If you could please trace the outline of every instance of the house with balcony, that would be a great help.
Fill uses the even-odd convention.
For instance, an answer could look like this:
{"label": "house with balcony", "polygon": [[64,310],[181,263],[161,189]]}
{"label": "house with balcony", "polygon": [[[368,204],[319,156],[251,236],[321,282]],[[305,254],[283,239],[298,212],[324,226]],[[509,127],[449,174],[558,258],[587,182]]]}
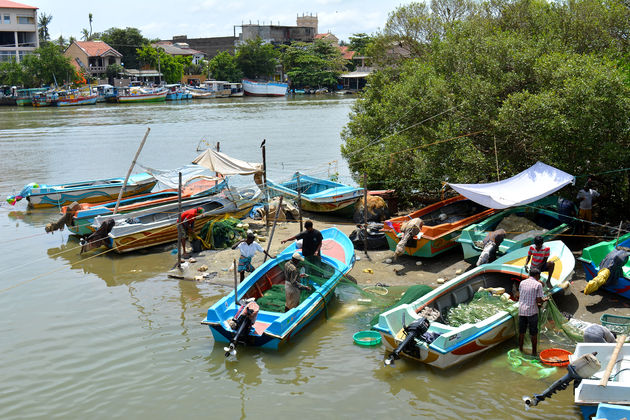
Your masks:
{"label": "house with balcony", "polygon": [[123,65],[121,62],[123,55],[103,41],[74,41],[66,50],[64,53],[65,56],[71,59],[71,64],[76,68],[79,73],[85,73],[90,77],[97,78],[104,75],[108,66],[114,64]]}
{"label": "house with balcony", "polygon": [[176,56],[191,57],[192,63],[195,64],[200,64],[205,57],[205,53],[201,51],[190,48],[189,43],[179,42],[174,43],[170,41],[159,41],[159,42],[151,44],[153,48],[157,49],[159,48],[163,49],[165,53],[171,56]]}
{"label": "house with balcony", "polygon": [[37,22],[37,7],[27,5],[7,0],[0,0],[0,62],[7,62],[13,59],[19,62],[27,55],[33,53],[39,46],[39,42]]}

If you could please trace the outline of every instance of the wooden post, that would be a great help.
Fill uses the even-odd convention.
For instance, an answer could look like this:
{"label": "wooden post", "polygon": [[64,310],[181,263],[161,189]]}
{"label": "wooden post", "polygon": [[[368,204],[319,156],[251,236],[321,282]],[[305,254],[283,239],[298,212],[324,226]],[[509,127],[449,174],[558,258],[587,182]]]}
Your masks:
{"label": "wooden post", "polygon": [[622,226],[623,222],[623,220],[621,220],[619,225],[617,235],[616,237],[615,248],[616,249],[618,245],[618,242]]}
{"label": "wooden post", "polygon": [[179,228],[179,224],[182,223],[181,220],[182,209],[181,204],[182,180],[182,175],[180,171],[179,174],[178,198],[178,213],[177,226],[178,236],[177,251],[178,249],[177,258],[178,258],[177,263],[177,267],[181,269],[181,259],[182,255],[181,242],[181,229]]}
{"label": "wooden post", "polygon": [[144,145],[150,131],[150,128],[147,128],[147,130],[136,153],[131,165],[127,173],[125,180],[121,189],[119,193],[113,214],[116,214],[123,194],[126,188],[127,183],[131,173],[135,165],[137,159]]}
{"label": "wooden post", "polygon": [[234,281],[234,294],[235,304],[238,309],[238,305],[239,307],[237,292],[238,285],[237,274],[237,263],[235,258],[233,261]]}
{"label": "wooden post", "polygon": [[299,222],[300,232],[304,231],[303,230],[303,221],[302,214],[301,199],[300,178],[300,174],[298,171],[297,176],[297,183],[296,187],[298,194],[297,202],[299,215]]}
{"label": "wooden post", "polygon": [[496,141],[496,136],[493,136],[494,140],[494,145],[495,159],[497,175],[497,182],[500,181],[499,170],[498,159],[498,155]]}
{"label": "wooden post", "polygon": [[368,235],[367,226],[368,221],[367,196],[367,175],[365,172],[363,177],[364,179],[364,207],[363,211],[364,219],[363,231],[364,235],[364,251],[366,256],[368,256],[367,241],[367,233]]}
{"label": "wooden post", "polygon": [[617,361],[617,358],[621,349],[627,337],[625,334],[617,337],[617,343],[613,351],[603,376],[598,386],[606,386],[613,368]]}
{"label": "wooden post", "polygon": [[[219,152],[220,152],[220,142],[217,142],[216,145],[216,151]],[[215,176],[218,177],[221,175],[217,172],[215,172]]]}
{"label": "wooden post", "polygon": [[283,196],[280,196],[279,201],[274,220],[270,236],[269,235],[267,246],[266,253],[264,257],[264,261],[262,262],[265,262],[270,249],[278,219],[282,204],[283,200]]}
{"label": "wooden post", "polygon": [[261,145],[262,150],[263,170],[263,182],[265,190],[265,202],[264,206],[265,214],[265,220],[266,234],[270,233],[269,232],[269,222],[268,218],[269,212],[269,192],[267,184],[266,158],[266,147],[265,145],[266,139],[264,139]]}

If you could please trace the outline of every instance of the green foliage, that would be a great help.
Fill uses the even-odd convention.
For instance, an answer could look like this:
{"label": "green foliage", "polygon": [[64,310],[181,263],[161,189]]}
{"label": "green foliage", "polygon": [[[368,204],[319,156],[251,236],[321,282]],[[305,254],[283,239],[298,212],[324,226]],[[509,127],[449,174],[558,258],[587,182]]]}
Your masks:
{"label": "green foliage", "polygon": [[48,42],[42,45],[32,54],[25,56],[21,64],[23,71],[22,82],[25,87],[38,87],[42,85],[50,85],[55,84],[55,79],[59,85],[65,82],[72,83],[78,78],[75,69],[70,63],[70,59],[64,56],[56,44]]}
{"label": "green foliage", "polygon": [[350,42],[349,44],[349,48],[351,51],[355,51],[361,55],[367,54],[367,49],[368,45],[372,42],[372,37],[364,33],[357,33],[349,37]]}
{"label": "green foliage", "polygon": [[43,12],[39,15],[38,22],[38,34],[40,42],[50,41],[50,36],[48,26],[52,20],[52,15]]}
{"label": "green foliage", "polygon": [[243,77],[243,73],[238,66],[237,59],[227,51],[221,51],[209,61],[208,66],[209,71],[214,79],[232,82],[240,82]]}
{"label": "green foliage", "polygon": [[144,47],[137,50],[137,56],[140,63],[149,65],[162,73],[167,84],[168,83],[180,83],[182,78],[184,66],[186,62],[186,59],[173,57],[165,53],[163,49],[161,48],[156,49],[149,45],[145,45]]}
{"label": "green foliage", "polygon": [[[474,7],[459,1],[460,8],[444,7],[446,1],[430,4],[412,3],[393,11],[383,32],[377,35],[367,48],[383,67],[370,76],[368,86],[355,105],[351,119],[342,134],[342,152],[357,180],[365,171],[371,188],[395,188],[408,197],[411,192],[437,192],[443,181],[471,183],[496,181],[495,144],[501,178],[513,175],[539,160],[576,175],[630,167],[630,120],[626,117],[630,111],[629,57],[630,51],[626,36],[630,31],[628,8],[613,0],[572,0],[566,3],[548,3],[543,0],[482,3]],[[619,176],[598,186],[614,205],[627,208],[630,203],[629,177]]]}
{"label": "green foliage", "polygon": [[275,73],[278,62],[279,52],[275,49],[273,45],[264,43],[259,36],[258,39],[246,41],[238,47],[236,54],[236,59],[241,70],[245,77],[255,79],[265,77],[270,77]]}
{"label": "green foliage", "polygon": [[282,63],[286,73],[290,80],[293,87],[331,87],[337,84],[338,77],[344,69],[344,64],[347,62],[342,57],[339,49],[329,42],[321,40],[317,40],[312,43],[295,42],[285,49],[282,55]]}
{"label": "green foliage", "polygon": [[100,34],[100,39],[105,42],[123,55],[122,62],[124,63],[124,67],[133,69],[135,68],[139,68],[139,62],[137,54],[137,50],[149,44],[149,42],[146,38],[142,36],[140,30],[133,28],[120,29],[118,28],[111,28]]}
{"label": "green foliage", "polygon": [[117,77],[120,73],[124,72],[124,68],[121,65],[117,64],[110,64],[112,65],[108,65],[105,72],[108,79],[113,79]]}
{"label": "green foliage", "polygon": [[19,86],[23,85],[23,80],[24,76],[23,71],[23,67],[17,62],[15,58],[12,58],[11,60],[0,63],[0,85]]}

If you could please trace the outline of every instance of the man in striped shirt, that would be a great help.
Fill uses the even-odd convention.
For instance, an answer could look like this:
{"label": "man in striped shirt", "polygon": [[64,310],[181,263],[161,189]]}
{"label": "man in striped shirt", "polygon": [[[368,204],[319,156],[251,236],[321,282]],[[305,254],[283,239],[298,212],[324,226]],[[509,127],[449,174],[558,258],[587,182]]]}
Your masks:
{"label": "man in striped shirt", "polygon": [[543,294],[542,284],[540,282],[540,270],[534,267],[529,270],[530,277],[520,282],[518,299],[519,301],[519,350],[523,353],[523,347],[525,332],[529,329],[532,346],[532,355],[537,356],[538,315],[539,311],[538,307],[544,301],[549,300]]}
{"label": "man in striped shirt", "polygon": [[544,245],[542,236],[536,236],[534,239],[534,245],[530,246],[525,264],[526,271],[531,258],[531,265],[529,269],[530,274],[532,269],[537,268],[540,273],[547,272],[547,283],[549,288],[552,288],[551,282],[552,274],[554,270],[555,266],[554,262],[548,261],[550,254],[550,248]]}

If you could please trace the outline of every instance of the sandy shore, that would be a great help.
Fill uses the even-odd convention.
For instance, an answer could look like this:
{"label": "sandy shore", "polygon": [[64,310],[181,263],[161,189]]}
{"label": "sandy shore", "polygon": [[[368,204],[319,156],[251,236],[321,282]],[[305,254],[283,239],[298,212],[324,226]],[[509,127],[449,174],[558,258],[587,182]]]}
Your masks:
{"label": "sandy shore", "polygon": [[[392,259],[394,253],[390,250],[374,251],[356,251],[357,261],[349,276],[362,286],[366,286],[381,283],[391,286],[400,286],[422,284],[438,287],[438,278],[451,279],[472,267],[463,260],[462,248],[457,246],[453,250],[433,258],[419,258],[402,256],[393,263],[386,263],[387,259]],[[602,313],[630,315],[630,303],[617,295],[604,291],[588,296],[582,293],[586,283],[581,263],[577,260],[570,288],[564,295],[561,291],[553,296],[559,309],[579,319],[590,322],[599,322]],[[234,259],[238,259],[239,254],[238,250],[221,250],[219,251],[205,251],[192,255],[196,262],[190,263],[181,271],[173,270],[168,275],[193,281],[201,281],[232,286],[234,279],[231,267]],[[274,255],[286,247],[279,242],[298,233],[299,225],[294,222],[284,222],[277,225],[269,252]],[[314,214],[308,214],[314,224],[315,228],[320,230],[335,226],[348,235],[356,228],[350,221]],[[251,229],[261,235],[260,242],[265,249],[268,245],[268,239],[265,235],[266,229],[261,221],[248,219],[243,222],[248,223]],[[590,244],[582,240],[573,238],[563,238],[576,257],[581,254],[581,250]],[[259,253],[254,258],[252,262],[255,267],[261,265],[264,257]],[[198,271],[203,264],[209,269],[203,272]],[[208,273],[209,277],[202,279],[198,276]]]}

